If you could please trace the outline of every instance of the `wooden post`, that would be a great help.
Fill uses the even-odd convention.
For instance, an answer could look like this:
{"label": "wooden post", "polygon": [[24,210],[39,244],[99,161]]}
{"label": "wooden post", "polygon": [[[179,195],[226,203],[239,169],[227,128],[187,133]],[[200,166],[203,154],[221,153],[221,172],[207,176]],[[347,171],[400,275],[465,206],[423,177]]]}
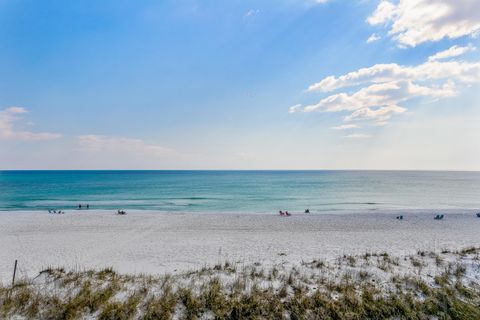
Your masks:
{"label": "wooden post", "polygon": [[12,282],[12,287],[14,286],[16,274],[17,266],[17,260],[15,260],[13,275]]}

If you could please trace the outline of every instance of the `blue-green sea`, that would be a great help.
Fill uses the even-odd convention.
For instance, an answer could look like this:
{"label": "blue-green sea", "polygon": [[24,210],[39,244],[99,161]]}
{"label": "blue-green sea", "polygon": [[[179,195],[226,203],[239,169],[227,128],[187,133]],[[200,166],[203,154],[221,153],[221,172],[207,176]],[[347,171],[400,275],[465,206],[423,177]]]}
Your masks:
{"label": "blue-green sea", "polygon": [[167,212],[178,212],[259,213],[285,210],[300,212],[307,208],[313,213],[339,213],[356,211],[395,210],[480,209],[480,172],[391,171],[0,171],[0,210],[5,211],[19,210],[74,209],[80,204],[87,205],[92,209],[134,209]]}

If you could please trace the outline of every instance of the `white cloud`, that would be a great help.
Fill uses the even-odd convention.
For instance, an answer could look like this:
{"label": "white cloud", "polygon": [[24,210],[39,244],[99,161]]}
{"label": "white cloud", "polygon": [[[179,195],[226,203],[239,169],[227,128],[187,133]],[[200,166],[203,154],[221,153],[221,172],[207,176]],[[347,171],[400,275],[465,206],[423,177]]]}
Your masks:
{"label": "white cloud", "polygon": [[343,124],[345,125],[335,126],[330,129],[339,130],[343,130],[354,129],[359,128],[359,126],[355,124]]}
{"label": "white cloud", "polygon": [[0,139],[7,140],[22,140],[29,141],[48,140],[52,140],[61,137],[61,135],[56,133],[36,133],[24,130],[20,130],[15,128],[15,122],[19,120],[21,116],[29,112],[25,108],[19,107],[11,107],[4,110],[0,111]]}
{"label": "white cloud", "polygon": [[289,113],[294,113],[298,112],[302,110],[302,104],[297,104],[295,105],[290,107],[289,109]]}
{"label": "white cloud", "polygon": [[438,41],[444,38],[448,38],[452,39],[467,36],[475,36],[480,30],[480,8],[478,0],[400,0],[397,4],[387,1],[381,1],[372,15],[366,20],[370,25],[388,24],[390,28],[388,34],[401,46],[408,46],[413,47],[424,42],[431,41]]}
{"label": "white cloud", "polygon": [[373,84],[360,89],[352,94],[342,93],[331,95],[321,100],[316,104],[303,107],[304,112],[319,111],[332,112],[357,110],[364,107],[387,106],[394,105],[399,102],[407,100],[411,98],[420,96],[441,97],[447,97],[455,95],[455,93],[449,84],[442,87],[433,88],[417,85],[409,81],[393,81],[377,84]]}
{"label": "white cloud", "polygon": [[432,100],[456,96],[461,88],[476,83],[480,83],[480,62],[454,61],[446,61],[440,60],[450,56],[457,56],[469,50],[473,50],[473,46],[465,47],[453,47],[448,50],[440,52],[432,56],[428,61],[416,66],[404,66],[393,63],[389,64],[378,64],[367,68],[363,68],[340,76],[329,76],[316,83],[309,86],[307,91],[329,92],[349,87],[354,89],[350,92],[340,92],[329,95],[323,98],[317,103],[304,106],[298,105],[291,108],[290,112],[338,112],[349,113],[344,116],[344,121],[364,120],[373,121],[375,125],[385,125],[392,116],[404,113],[408,110],[401,104],[415,98],[426,98]]}
{"label": "white cloud", "polygon": [[381,1],[374,12],[371,16],[367,18],[368,23],[372,25],[382,24],[385,23],[393,18],[395,14],[396,6],[390,2],[388,1]]}
{"label": "white cloud", "polygon": [[310,7],[318,5],[321,5],[331,1],[332,0],[286,0],[286,1],[288,4],[301,5],[305,6]]}
{"label": "white cloud", "polygon": [[365,134],[357,133],[355,134],[350,134],[345,136],[346,138],[357,139],[364,139],[369,138],[372,136]]}
{"label": "white cloud", "polygon": [[346,74],[339,77],[329,76],[316,83],[309,86],[307,91],[321,91],[326,92],[336,90],[345,87],[354,86],[366,83],[380,83],[399,80],[418,80],[423,81],[448,79],[468,83],[474,83],[480,81],[480,62],[438,61],[428,61],[420,65],[413,67],[399,65],[395,63],[387,64],[377,64],[371,67],[361,69]]}
{"label": "white cloud", "polygon": [[369,37],[366,41],[366,43],[370,43],[380,40],[381,38],[380,36],[374,33],[373,34],[369,36]]}
{"label": "white cloud", "polygon": [[258,9],[251,9],[247,11],[244,15],[245,18],[250,18],[255,16],[259,14],[260,12],[260,10]]}
{"label": "white cloud", "polygon": [[459,56],[464,54],[468,52],[476,50],[476,48],[470,44],[467,46],[463,47],[455,45],[446,50],[437,53],[433,55],[428,58],[429,61],[436,61],[440,60]]}
{"label": "white cloud", "polygon": [[392,115],[404,113],[407,109],[394,105],[388,105],[374,110],[370,108],[366,107],[358,109],[349,116],[345,117],[345,121],[375,119],[377,125],[385,125]]}
{"label": "white cloud", "polygon": [[345,121],[372,119],[378,122],[384,122],[390,119],[392,115],[404,113],[407,110],[397,104],[416,97],[428,97],[439,98],[452,96],[456,94],[450,82],[441,87],[428,87],[417,85],[410,81],[392,81],[383,83],[373,84],[358,90],[352,94],[342,93],[331,95],[319,101],[319,103],[305,106],[302,111],[307,112],[317,111],[322,112],[333,112],[350,111],[352,113],[344,118]]}
{"label": "white cloud", "polygon": [[97,153],[117,154],[120,158],[123,153],[126,157],[133,154],[136,156],[161,157],[173,154],[173,150],[156,145],[145,143],[144,140],[128,138],[97,135],[83,135],[77,137],[77,142],[80,149],[86,151]]}

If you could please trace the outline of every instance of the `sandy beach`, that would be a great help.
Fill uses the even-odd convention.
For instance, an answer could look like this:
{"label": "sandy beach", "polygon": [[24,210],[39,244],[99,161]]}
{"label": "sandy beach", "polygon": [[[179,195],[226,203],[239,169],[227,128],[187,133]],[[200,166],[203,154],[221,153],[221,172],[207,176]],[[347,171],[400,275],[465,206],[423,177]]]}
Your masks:
{"label": "sandy beach", "polygon": [[97,269],[109,266],[122,273],[149,273],[158,275],[183,272],[226,261],[248,264],[260,262],[264,265],[285,264],[297,264],[317,258],[328,260],[346,254],[363,254],[367,252],[387,252],[398,255],[411,254],[419,250],[434,251],[480,246],[480,219],[476,218],[474,212],[447,212],[444,221],[435,221],[430,213],[407,213],[403,221],[395,220],[395,213],[331,214],[297,214],[290,217],[281,217],[274,214],[175,214],[141,211],[130,211],[124,216],[115,215],[112,211],[89,210],[85,211],[67,211],[62,215],[49,214],[45,212],[0,212],[0,275],[2,282],[10,281],[14,259],[19,260],[19,277],[33,277],[46,267],[63,267],[74,270]]}

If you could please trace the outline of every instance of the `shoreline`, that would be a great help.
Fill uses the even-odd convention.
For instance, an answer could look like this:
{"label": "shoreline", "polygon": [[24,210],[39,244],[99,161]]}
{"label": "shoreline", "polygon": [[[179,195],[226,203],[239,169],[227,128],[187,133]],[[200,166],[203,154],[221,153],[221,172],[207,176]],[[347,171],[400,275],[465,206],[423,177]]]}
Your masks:
{"label": "shoreline", "polygon": [[[118,208],[84,209],[66,209],[62,207],[47,209],[43,208],[27,210],[23,208],[15,209],[0,209],[0,214],[49,214],[48,210],[60,210],[66,214],[72,215],[79,214],[115,214],[120,209],[124,210],[128,213],[135,214],[177,215],[226,215],[230,216],[235,215],[253,215],[278,216],[278,210],[284,210],[283,208],[266,211],[194,211],[183,210],[181,211],[173,210],[141,209],[123,207]],[[310,209],[310,213],[306,213],[302,210],[286,210],[296,216],[302,216],[307,215],[314,216],[345,215],[343,216],[354,215],[373,215],[418,214],[435,214],[440,213],[452,215],[473,214],[480,213],[480,208],[389,208],[373,208],[369,209],[336,209],[314,210]]]}

